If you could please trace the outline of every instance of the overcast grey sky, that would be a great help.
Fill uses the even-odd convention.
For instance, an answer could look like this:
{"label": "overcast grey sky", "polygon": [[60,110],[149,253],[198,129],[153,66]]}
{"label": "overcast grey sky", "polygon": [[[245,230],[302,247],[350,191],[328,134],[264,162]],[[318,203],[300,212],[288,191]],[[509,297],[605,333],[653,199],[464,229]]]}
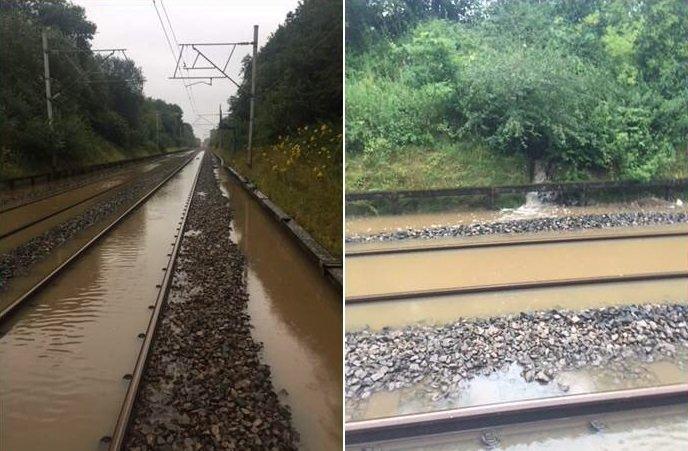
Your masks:
{"label": "overcast grey sky", "polygon": [[[176,62],[166,41],[152,0],[72,0],[72,2],[85,8],[88,19],[97,25],[97,33],[93,41],[93,48],[126,48],[128,57],[141,67],[146,80],[144,91],[146,95],[180,105],[184,112],[184,120],[193,124],[196,136],[202,138],[208,135],[210,124],[196,116],[182,84],[194,81],[170,80]],[[286,14],[297,7],[299,0],[155,0],[163,22],[167,25],[161,1],[163,1],[179,43],[200,42],[232,42],[252,40],[253,25],[259,25],[259,46],[263,45],[269,36],[284,21]],[[225,113],[227,99],[237,88],[228,80],[219,79],[213,81],[213,86],[199,85],[191,87],[198,114],[217,113],[221,103]],[[239,83],[240,60],[251,51],[251,46],[237,47],[229,65],[228,74]],[[212,48],[208,56],[224,63],[228,55],[228,49]],[[207,118],[213,125],[217,123],[217,116]],[[189,58],[186,63],[191,65],[193,59]]]}

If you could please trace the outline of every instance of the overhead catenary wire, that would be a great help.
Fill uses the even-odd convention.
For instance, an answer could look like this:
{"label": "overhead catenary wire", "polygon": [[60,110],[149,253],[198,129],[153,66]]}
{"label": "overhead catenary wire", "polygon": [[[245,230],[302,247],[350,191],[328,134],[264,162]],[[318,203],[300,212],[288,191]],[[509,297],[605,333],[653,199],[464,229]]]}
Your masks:
{"label": "overhead catenary wire", "polygon": [[[169,36],[163,20],[159,10],[157,6],[156,0],[152,0],[152,2],[159,20],[162,29],[167,43],[173,59],[176,64],[176,53],[173,46]],[[191,89],[185,82],[184,85],[185,91],[191,107],[194,114],[198,115],[198,110],[195,103]],[[170,24],[170,30],[174,37],[174,33]],[[166,17],[167,15],[166,11],[165,13]],[[164,3],[163,8],[164,10]]]}
{"label": "overhead catenary wire", "polygon": [[[254,25],[254,35],[252,41],[227,43],[179,43],[172,23],[163,1],[159,1],[167,22],[166,28],[159,10],[157,6],[156,0],[152,0],[161,25],[175,62],[175,69],[174,74],[170,79],[180,79],[184,80],[199,79],[208,79],[206,84],[211,85],[214,78],[226,78],[236,85],[239,90],[243,87],[229,76],[225,71],[238,45],[251,45],[253,48],[251,89],[248,145],[247,150],[248,152],[247,161],[250,167],[254,113],[255,91],[255,70],[258,39],[258,25]],[[232,49],[227,60],[222,68],[216,64],[197,47],[209,45],[220,46],[232,46]],[[191,76],[190,70],[195,69],[214,69],[219,71],[223,76],[205,76],[201,77],[195,76]],[[198,52],[191,68],[188,66],[184,57],[184,51],[187,46]],[[196,62],[201,55],[212,67],[196,67]],[[173,45],[167,32],[168,27],[175,45],[180,48],[178,56],[172,49]],[[186,72],[186,77],[178,77],[177,73],[180,68],[181,62],[181,69]],[[189,85],[185,84],[186,92],[192,91]],[[194,114],[199,115],[198,110],[194,104]],[[193,94],[189,100],[193,104]],[[192,84],[198,84],[201,82],[196,82]]]}
{"label": "overhead catenary wire", "polygon": [[[159,0],[169,27],[175,46],[175,48],[180,48],[179,43],[171,21],[168,14],[163,0]],[[185,83],[185,86],[188,90],[191,95],[191,99],[194,105],[195,113],[198,114],[198,110],[193,93],[192,83]],[[182,54],[180,54],[183,63],[185,68],[188,76],[189,71],[187,67],[186,62]],[[174,55],[176,56],[176,52]]]}
{"label": "overhead catenary wire", "polygon": [[178,46],[178,41],[175,32],[168,14],[164,5],[164,1],[160,0],[161,5],[165,16],[169,26],[174,41],[176,46]]}
{"label": "overhead catenary wire", "polygon": [[[172,35],[173,41],[176,47],[174,48],[179,48],[180,46],[170,18],[167,11],[163,0],[160,0],[160,3],[171,33]],[[185,85],[188,89],[191,95],[192,102],[194,103],[195,113],[198,114],[198,108],[195,101],[195,97],[193,94],[192,84],[193,85],[198,83],[185,83]],[[180,56],[182,60],[184,68],[189,76],[189,70],[186,63],[185,59],[183,55],[183,51],[181,51]]]}

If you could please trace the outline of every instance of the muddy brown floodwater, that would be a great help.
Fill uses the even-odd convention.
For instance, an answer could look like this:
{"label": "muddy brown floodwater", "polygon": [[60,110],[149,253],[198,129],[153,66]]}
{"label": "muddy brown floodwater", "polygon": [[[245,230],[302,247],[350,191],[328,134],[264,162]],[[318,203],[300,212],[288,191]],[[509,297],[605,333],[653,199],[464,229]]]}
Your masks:
{"label": "muddy brown floodwater", "polygon": [[635,282],[505,291],[486,293],[425,297],[392,301],[349,304],[346,308],[346,331],[353,331],[368,327],[374,331],[385,327],[398,328],[418,323],[441,325],[450,323],[462,318],[486,318],[498,315],[516,314],[520,312],[563,308],[576,310],[618,305],[652,303],[688,303],[688,278],[681,279]]}
{"label": "muddy brown floodwater", "polygon": [[340,449],[342,445],[342,341],[342,311],[340,294],[323,276],[303,252],[272,218],[239,186],[227,177],[225,170],[218,170],[218,175],[223,190],[229,197],[234,216],[233,238],[239,245],[247,259],[247,276],[249,299],[248,307],[254,329],[254,338],[264,343],[264,360],[271,368],[273,386],[293,412],[292,423],[301,436],[300,448],[308,450]]}
{"label": "muddy brown floodwater", "polygon": [[[140,164],[117,173],[52,196],[32,202],[22,207],[17,207],[0,214],[0,236],[4,235],[21,227],[28,227],[20,232],[16,232],[0,243],[0,252],[16,247],[29,239],[42,233],[77,213],[94,204],[113,188],[121,186],[134,179],[145,175],[162,164],[162,160],[152,163]],[[56,213],[57,216],[46,221],[38,222]]]}
{"label": "muddy brown floodwater", "polygon": [[[356,296],[534,281],[688,270],[686,236],[520,246],[432,250],[424,248],[447,245],[612,234],[686,231],[686,224],[674,225],[538,233],[515,236],[486,236],[398,240],[347,244],[347,252],[418,247],[416,252],[347,257],[346,296]],[[688,303],[688,278],[678,279],[505,291],[347,304],[346,310],[346,330],[401,328],[418,323],[444,325],[465,318],[486,318],[534,310],[599,308],[603,306],[650,303]],[[562,372],[556,377],[565,385],[529,383],[522,377],[522,368],[515,364],[466,381],[449,397],[436,397],[437,387],[424,380],[408,388],[374,392],[369,398],[346,401],[346,421],[353,421],[511,401],[678,383],[688,379],[685,352],[675,358],[649,363],[626,359],[622,371],[613,364]],[[496,428],[500,449],[571,450],[582,449],[681,449],[688,440],[686,405],[677,407],[602,415],[600,419],[609,427],[601,433],[592,431],[586,418]],[[642,210],[638,205],[613,205],[565,208],[525,205],[517,210],[456,212],[347,219],[347,235],[365,235],[404,229],[541,217],[554,217]],[[462,433],[356,446],[347,449],[426,449],[431,450],[486,449],[480,438],[484,430]],[[685,208],[658,201],[648,207],[653,211],[682,212]]]}
{"label": "muddy brown floodwater", "polygon": [[561,206],[542,203],[535,201],[527,202],[517,209],[487,210],[455,210],[432,213],[413,213],[397,215],[365,216],[346,217],[346,235],[366,235],[393,231],[406,228],[419,229],[432,227],[501,221],[534,218],[574,216],[642,211],[665,212],[679,212],[688,210],[688,205],[678,206],[674,203],[648,197],[640,202],[603,204],[587,206]]}
{"label": "muddy brown floodwater", "polygon": [[[347,421],[354,421],[428,412],[532,399],[581,394],[676,384],[685,382],[688,378],[688,368],[680,361],[657,361],[650,363],[627,359],[623,371],[609,366],[591,367],[585,369],[564,371],[557,375],[557,380],[566,383],[569,387],[565,392],[556,384],[543,384],[527,382],[522,377],[522,367],[515,362],[488,375],[481,375],[461,384],[460,391],[446,398],[433,399],[425,394],[433,392],[433,387],[422,381],[411,387],[389,391],[374,392],[368,399],[347,403]],[[626,371],[637,371],[638,377],[627,377]]]}
{"label": "muddy brown floodwater", "polygon": [[128,386],[122,376],[132,372],[142,341],[137,335],[146,330],[151,312],[147,306],[155,301],[158,290],[156,286],[163,278],[162,268],[167,265],[177,225],[200,162],[195,159],[142,205],[0,326],[0,449],[16,451],[50,450],[71,451],[98,449],[100,437],[111,435]]}
{"label": "muddy brown floodwater", "polygon": [[653,273],[686,270],[686,237],[638,238],[616,241],[602,241],[523,246],[428,251],[400,254],[365,256],[347,259],[346,297],[425,290],[434,290],[458,287],[516,283],[527,281],[546,281],[567,279]]}

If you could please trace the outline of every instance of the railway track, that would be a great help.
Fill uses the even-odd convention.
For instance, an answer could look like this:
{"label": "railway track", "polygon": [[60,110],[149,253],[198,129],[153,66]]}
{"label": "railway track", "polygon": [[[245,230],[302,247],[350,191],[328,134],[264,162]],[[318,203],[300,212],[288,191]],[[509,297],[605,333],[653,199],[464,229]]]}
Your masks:
{"label": "railway track", "polygon": [[[35,316],[31,311],[37,307],[42,311],[36,315],[49,315],[45,320],[50,322],[59,321],[58,318],[50,319],[51,312],[45,312],[44,308],[26,304],[33,299],[39,298],[37,302],[53,302],[51,299],[44,301],[43,298],[53,298],[55,295],[44,295],[46,290],[59,290],[60,285],[70,287],[74,285],[81,285],[86,283],[76,280],[72,283],[67,280],[75,270],[75,278],[80,270],[90,275],[101,268],[85,269],[78,268],[87,264],[81,259],[92,259],[94,254],[104,251],[104,255],[112,255],[113,250],[109,248],[101,251],[103,245],[112,246],[109,242],[113,240],[118,241],[117,235],[122,228],[127,229],[133,227],[128,219],[152,199],[159,199],[154,202],[179,206],[181,215],[171,230],[171,249],[164,254],[165,263],[162,268],[164,275],[161,281],[151,280],[151,284],[155,285],[155,295],[147,301],[148,319],[144,331],[139,333],[140,346],[136,355],[135,364],[132,370],[125,373],[123,379],[127,385],[121,406],[117,410],[116,419],[111,421],[112,429],[103,433],[100,438],[101,446],[107,446],[113,450],[121,448],[126,432],[130,417],[149,351],[163,306],[164,300],[168,292],[176,260],[182,237],[182,232],[198,177],[200,162],[196,165],[192,180],[189,184],[190,188],[185,190],[186,198],[183,204],[178,200],[155,197],[156,193],[171,183],[179,173],[190,167],[190,163],[199,158],[196,153],[190,157],[186,159],[159,183],[121,214],[111,223],[53,271],[42,279],[23,295],[13,301],[10,306],[0,313],[0,328],[3,332],[0,336],[0,358],[4,351],[8,353],[16,352],[10,347],[3,350],[1,341],[4,337],[6,346],[8,341],[7,336],[12,330],[23,329],[24,325],[23,320]],[[0,398],[5,397],[11,410],[14,392],[20,392],[17,396],[30,396],[22,393],[21,371],[19,363],[15,368],[5,368],[5,386],[9,391],[2,392],[4,387],[0,386]],[[128,297],[136,297],[136,281],[121,280],[120,283],[135,283],[131,290],[125,285],[117,289],[120,296],[127,293]],[[127,341],[113,336],[101,337],[107,342],[121,343],[126,347]],[[136,250],[124,250],[122,256],[126,259],[136,254]],[[120,389],[118,384],[111,384],[112,396],[116,397]],[[112,297],[108,300],[113,303],[115,310],[117,305],[123,298]],[[72,449],[73,443],[61,447],[57,444],[54,449]],[[80,375],[70,374],[65,378],[71,378],[78,382]],[[166,188],[167,191],[173,189],[179,191],[179,184],[184,182],[175,182],[175,187]],[[104,314],[113,315],[110,311],[113,307],[104,307]],[[60,390],[56,389],[50,394],[54,397],[59,396]],[[58,340],[62,334],[52,335],[51,341]],[[50,308],[59,314],[60,304]],[[25,350],[21,352],[45,352],[38,348],[34,350]],[[97,357],[88,367],[98,366]],[[138,229],[134,227],[135,233],[144,233],[146,229]],[[161,210],[163,217],[167,214],[168,206]],[[157,221],[165,221],[169,224],[170,218],[164,218]],[[37,338],[33,341],[44,341],[48,338]],[[120,321],[116,316],[107,321]],[[54,333],[48,328],[45,333],[49,335]],[[82,351],[75,347],[72,352],[78,353]],[[88,410],[89,405],[83,405],[83,411]],[[6,426],[11,420],[9,416],[5,421]],[[94,336],[90,341],[98,341],[98,337]],[[56,374],[55,379],[59,380],[62,375]],[[46,404],[50,404],[51,400],[45,399]],[[78,364],[80,360],[76,360],[71,363]],[[101,334],[101,330],[91,332]],[[12,387],[13,379],[17,387]],[[87,393],[88,396],[94,396],[94,393]],[[6,431],[0,431],[1,437]],[[115,257],[108,256],[109,261]],[[63,303],[70,300],[68,296]],[[126,244],[129,240],[120,241]],[[102,329],[111,330],[107,326]],[[63,321],[70,322],[66,317]],[[187,174],[185,180],[190,180]],[[146,208],[161,208],[152,206]],[[89,308],[87,302],[84,308]],[[70,317],[76,315],[70,312]],[[97,447],[97,442],[91,445]],[[30,326],[34,332],[35,327]],[[144,285],[149,285],[144,280]],[[30,322],[36,322],[35,318]]]}
{"label": "railway track", "polygon": [[426,248],[374,250],[368,253],[363,249],[347,260],[347,301],[352,303],[501,291],[563,287],[688,277],[685,256],[686,231],[667,231],[642,234],[637,233],[579,237],[572,240],[565,236],[540,240],[484,242]]}
{"label": "railway track", "polygon": [[669,230],[667,231],[639,232],[633,231],[593,234],[539,238],[506,239],[506,240],[499,239],[482,242],[467,242],[443,244],[431,244],[390,248],[378,248],[368,249],[361,247],[346,252],[346,258],[356,258],[370,256],[404,254],[420,252],[439,251],[503,247],[513,247],[573,243],[581,243],[603,241],[616,241],[643,238],[647,239],[671,237],[688,237],[688,230]]}
{"label": "railway track", "polygon": [[622,283],[684,279],[688,279],[688,271],[671,271],[665,272],[612,276],[587,277],[558,280],[540,281],[470,286],[465,286],[436,290],[421,290],[346,297],[346,303],[365,303],[423,298],[431,298],[455,295],[498,292],[503,291],[530,290],[544,288],[558,288],[591,285]]}
{"label": "railway track", "polygon": [[129,185],[137,180],[137,174],[128,174],[132,168],[128,168],[126,172],[111,175],[103,180],[91,181],[50,193],[17,205],[13,205],[0,210],[0,217],[2,221],[0,225],[0,240],[10,237],[20,232],[98,198],[105,197],[109,194]]}
{"label": "railway track", "polygon": [[[573,300],[572,309],[589,308],[597,304],[622,305],[626,296],[633,290],[638,297],[645,289],[648,296],[639,302],[667,300],[665,293],[677,295],[685,301],[685,289],[688,285],[688,263],[685,256],[686,229],[640,230],[590,234],[564,234],[557,236],[458,241],[393,247],[358,245],[347,251],[347,330],[353,333],[367,328],[382,331],[424,322],[442,324],[469,317],[487,318],[532,309],[567,308],[567,295]],[[399,413],[419,411],[413,400],[412,390],[403,394],[375,397],[363,402],[365,414],[351,412],[352,418],[345,426],[347,449],[411,449],[433,437],[469,431],[480,442],[480,434],[490,430],[567,418],[595,419],[597,415],[674,405],[688,405],[688,383],[671,384],[609,390],[597,388],[590,392],[530,398],[486,404],[468,404],[462,407],[409,414]],[[577,298],[600,296],[592,301]],[[556,299],[549,301],[541,299],[555,295]],[[380,417],[380,409],[390,416]],[[663,293],[661,299],[653,299],[659,293]],[[383,340],[379,348],[388,347]],[[393,407],[395,402],[404,407]]]}
{"label": "railway track", "polygon": [[[97,176],[105,176],[106,179],[110,179],[118,176],[117,173],[102,174],[96,173],[94,174],[88,174],[88,177],[81,180],[76,180],[73,185],[69,185],[65,187],[52,190],[48,188],[46,188],[40,192],[33,195],[29,194],[26,199],[9,200],[2,203],[0,209],[0,214],[1,214],[28,206],[53,197],[97,183],[97,180],[92,180]],[[125,167],[120,169],[120,171],[125,172],[131,170],[131,167]],[[143,162],[143,164],[152,163],[150,162]]]}
{"label": "railway track", "polygon": [[184,230],[189,210],[200,172],[200,167],[197,171],[183,209],[182,216],[176,229],[175,240],[172,251],[168,254],[169,258],[167,265],[164,269],[165,275],[160,285],[160,289],[154,303],[149,306],[153,311],[145,333],[145,337],[136,361],[128,390],[115,424],[114,432],[112,437],[105,436],[104,441],[111,441],[110,450],[119,450],[123,447],[139,387],[148,358],[165,300],[169,291],[182,239],[182,231]]}
{"label": "railway track", "polygon": [[688,403],[688,384],[683,383],[664,386],[570,395],[502,403],[423,413],[352,422],[348,422],[345,427],[345,432],[347,447],[358,445],[364,450],[376,443],[393,440],[409,440],[431,435],[460,432],[470,430],[482,430],[518,424],[582,416],[593,418],[597,415],[634,409],[642,409]]}
{"label": "railway track", "polygon": [[[83,253],[97,242],[141,205],[180,171],[190,162],[194,159],[195,154],[186,159],[178,166],[174,169],[159,183],[117,217],[107,226],[85,244],[79,248],[68,258],[52,271],[31,287],[25,292],[16,298],[0,311],[0,322],[16,308],[29,298],[35,294]],[[71,208],[83,202],[79,202],[68,208]],[[49,216],[50,217],[60,213],[59,212]],[[109,192],[112,190],[105,190]]]}

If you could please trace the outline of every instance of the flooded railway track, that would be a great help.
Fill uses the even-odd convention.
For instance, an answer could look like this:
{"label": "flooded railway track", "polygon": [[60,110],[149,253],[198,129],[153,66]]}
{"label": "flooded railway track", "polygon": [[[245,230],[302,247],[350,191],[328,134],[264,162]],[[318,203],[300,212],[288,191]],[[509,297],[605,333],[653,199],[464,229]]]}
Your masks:
{"label": "flooded railway track", "polygon": [[359,246],[347,251],[346,258],[353,258],[378,255],[404,254],[408,253],[419,252],[500,247],[544,245],[559,243],[576,243],[600,241],[606,241],[625,240],[643,238],[688,237],[688,228],[682,227],[681,229],[657,230],[651,232],[639,231],[626,231],[619,233],[615,231],[608,233],[567,235],[514,239],[492,239],[483,241],[462,239],[463,242],[454,242],[443,244],[427,243],[423,245],[409,245],[401,247],[381,247]]}
{"label": "flooded railway track", "polygon": [[90,181],[55,191],[24,202],[0,209],[0,241],[36,225],[90,202],[106,196],[136,181],[137,177],[153,169],[158,164],[147,162],[133,168],[129,168],[108,176],[100,180]]}
{"label": "flooded railway track", "polygon": [[[347,421],[345,425],[347,449],[449,449],[461,442],[467,450],[499,447],[499,434],[512,434],[510,445],[529,445],[529,438],[512,439],[537,423],[541,429],[560,420],[594,425],[599,419],[614,415],[644,415],[642,412],[665,408],[684,410],[688,404],[684,353],[680,350],[687,340],[684,312],[688,293],[685,225],[627,229],[588,233],[565,232],[551,235],[483,236],[460,239],[412,240],[406,243],[358,243],[347,247],[346,298],[347,364]],[[647,306],[647,321],[677,326],[665,335],[651,335],[659,343],[664,339],[671,352],[637,360],[635,336],[644,339],[642,329],[619,329],[615,314],[628,320],[629,312],[640,312]],[[569,341],[569,331],[598,334],[598,339],[575,343],[575,351],[569,351],[556,342]],[[577,363],[586,350],[617,349],[606,353],[599,364]],[[683,432],[667,439],[671,446],[687,438]],[[540,379],[532,380],[539,367],[553,369]],[[619,371],[637,371],[638,379],[621,377]],[[648,444],[665,424],[652,426]],[[620,361],[614,356],[614,351],[628,356]],[[631,341],[615,342],[621,333]],[[587,436],[567,443],[585,443]],[[633,322],[645,323],[632,313]],[[536,449],[549,449],[536,441]]]}
{"label": "flooded railway track", "polygon": [[[11,296],[15,298],[10,301],[0,302],[0,321],[23,302],[37,292],[54,277],[57,275],[82,253],[104,236],[113,228],[141,205],[189,163],[193,160],[193,156],[185,158],[182,163],[173,168],[162,180],[145,193],[135,202],[118,215],[89,240],[74,250],[70,256],[66,258],[58,265],[24,291],[18,294],[12,291],[2,293],[3,297]],[[36,222],[38,224],[84,202],[78,202],[70,207],[50,215]],[[118,187],[135,181],[130,179],[114,187],[108,188],[95,197],[114,191]],[[3,242],[0,237],[0,251]],[[21,227],[22,230],[27,227]]]}
{"label": "flooded railway track", "polygon": [[376,442],[417,439],[421,437],[446,433],[455,433],[473,430],[494,432],[494,428],[534,422],[576,417],[588,417],[594,428],[596,416],[622,411],[644,409],[675,405],[688,405],[688,384],[682,383],[664,386],[611,391],[598,393],[579,394],[492,404],[440,411],[396,416],[361,421],[349,422],[345,425],[347,447],[366,445],[370,446]]}
{"label": "flooded railway track", "polygon": [[584,277],[580,278],[544,281],[530,281],[526,282],[456,287],[433,290],[421,290],[357,296],[347,297],[347,303],[367,303],[374,302],[424,298],[426,299],[446,296],[509,291],[582,286],[639,282],[662,281],[669,281],[677,279],[688,279],[688,271],[670,271],[666,272],[649,273],[613,276]]}
{"label": "flooded railway track", "polygon": [[200,158],[194,154],[180,165],[57,268],[3,311],[0,320],[0,448],[18,450],[42,449],[71,450],[104,448],[118,449],[122,442],[162,305],[168,289],[181,239],[181,234],[200,166]]}
{"label": "flooded railway track", "polygon": [[497,243],[444,248],[414,249],[408,252],[376,253],[347,259],[347,302],[357,302],[442,296],[456,294],[594,284],[682,278],[687,277],[685,232],[672,232],[663,234],[599,237],[593,240],[529,242],[518,244],[512,241]]}

